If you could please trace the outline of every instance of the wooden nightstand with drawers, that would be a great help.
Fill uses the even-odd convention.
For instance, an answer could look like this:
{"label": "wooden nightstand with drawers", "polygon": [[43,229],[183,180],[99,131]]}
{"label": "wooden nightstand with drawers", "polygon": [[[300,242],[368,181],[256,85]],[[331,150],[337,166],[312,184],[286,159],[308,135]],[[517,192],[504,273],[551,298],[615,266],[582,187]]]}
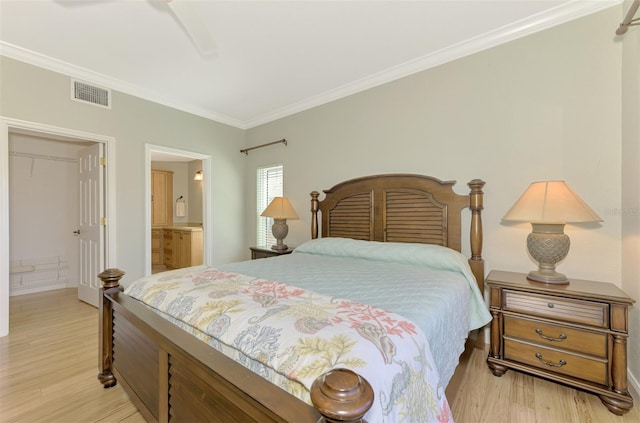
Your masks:
{"label": "wooden nightstand with drawers", "polygon": [[573,279],[566,285],[547,284],[528,280],[525,274],[500,271],[492,271],[485,280],[490,292],[490,309],[492,316],[490,349],[487,364],[495,376],[501,376],[509,369],[519,370],[596,394],[612,413],[622,415],[632,408],[633,400],[627,389],[627,364],[628,308],[635,302],[613,284]]}
{"label": "wooden nightstand with drawers", "polygon": [[293,252],[294,248],[288,248],[285,250],[274,250],[268,247],[250,247],[251,255],[251,260],[264,258],[275,257],[282,255],[289,254]]}

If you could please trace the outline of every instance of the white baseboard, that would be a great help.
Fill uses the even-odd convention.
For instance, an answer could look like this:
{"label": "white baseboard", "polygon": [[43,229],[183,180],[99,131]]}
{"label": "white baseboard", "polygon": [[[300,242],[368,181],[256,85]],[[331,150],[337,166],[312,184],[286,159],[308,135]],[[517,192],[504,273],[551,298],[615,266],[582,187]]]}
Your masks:
{"label": "white baseboard", "polygon": [[49,291],[51,290],[67,288],[66,284],[62,283],[62,284],[49,285],[42,287],[38,287],[23,289],[13,292],[11,292],[10,296],[17,296],[36,293],[41,292]]}
{"label": "white baseboard", "polygon": [[628,372],[628,389],[633,399],[635,404],[640,404],[640,385],[637,378],[630,372]]}

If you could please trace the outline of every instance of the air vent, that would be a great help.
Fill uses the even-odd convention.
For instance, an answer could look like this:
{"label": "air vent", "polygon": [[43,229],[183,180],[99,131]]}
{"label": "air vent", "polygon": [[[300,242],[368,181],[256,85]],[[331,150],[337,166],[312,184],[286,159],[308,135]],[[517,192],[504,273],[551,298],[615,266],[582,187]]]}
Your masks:
{"label": "air vent", "polygon": [[72,100],[83,102],[111,109],[111,92],[110,90],[93,85],[77,80],[72,80],[71,91],[72,91],[71,96]]}

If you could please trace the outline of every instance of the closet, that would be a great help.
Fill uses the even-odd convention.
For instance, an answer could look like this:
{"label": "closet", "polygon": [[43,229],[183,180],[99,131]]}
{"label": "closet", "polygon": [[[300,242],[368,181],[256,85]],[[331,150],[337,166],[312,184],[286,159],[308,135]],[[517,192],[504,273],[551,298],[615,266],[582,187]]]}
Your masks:
{"label": "closet", "polygon": [[65,141],[50,138],[18,133],[10,133],[8,145],[9,229],[9,296],[19,295],[77,286],[79,279],[80,258],[77,232],[79,223],[78,170],[78,152],[89,143]]}

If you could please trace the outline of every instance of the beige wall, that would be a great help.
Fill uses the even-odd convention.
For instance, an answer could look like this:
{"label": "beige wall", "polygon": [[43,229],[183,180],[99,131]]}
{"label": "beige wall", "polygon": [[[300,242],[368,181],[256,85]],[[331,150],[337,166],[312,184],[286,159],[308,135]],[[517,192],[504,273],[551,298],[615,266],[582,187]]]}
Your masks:
{"label": "beige wall", "polygon": [[0,115],[13,118],[114,137],[116,141],[116,175],[117,255],[115,264],[127,272],[126,281],[144,275],[145,238],[144,177],[145,143],[149,143],[208,155],[212,156],[212,187],[210,192],[213,202],[211,229],[214,263],[228,262],[244,257],[244,198],[242,194],[245,187],[244,156],[237,151],[244,145],[244,131],[115,91],[111,110],[71,101],[69,77],[4,57],[0,57],[1,77]]}
{"label": "beige wall", "polygon": [[[622,60],[622,193],[621,215],[622,219],[622,288],[637,301],[640,300],[640,27],[633,27],[621,38],[623,47]],[[640,304],[636,303],[635,307],[630,310],[631,334],[632,338],[629,344],[629,367],[635,379],[634,386],[639,387],[640,369]],[[627,0],[624,4],[624,10],[628,10],[633,1]]]}
{"label": "beige wall", "polygon": [[[566,231],[572,239],[572,249],[560,269],[573,277],[610,280],[620,285],[620,215],[611,211],[620,207],[621,183],[621,44],[613,41],[611,28],[616,28],[621,11],[614,8],[438,67],[250,130],[247,135],[247,146],[285,137],[289,142],[287,147],[279,145],[251,151],[247,165],[247,195],[248,211],[255,205],[253,180],[256,166],[277,162],[284,163],[286,197],[290,197],[302,220],[290,224],[289,245],[299,243],[309,238],[309,191],[328,188],[346,178],[388,172],[411,172],[458,180],[458,193],[467,193],[466,183],[474,177],[487,181],[484,218],[485,228],[485,255],[489,268],[525,271],[537,265],[526,254],[525,239],[531,229],[529,224],[509,226],[500,223],[500,219],[530,183],[537,180],[564,179],[606,220],[602,225],[567,226]],[[247,242],[253,242],[253,230],[248,230]],[[599,265],[593,265],[593,257],[599,257]]]}
{"label": "beige wall", "polygon": [[[632,166],[636,182],[638,177],[637,137],[623,144],[621,123],[622,93],[622,42],[613,36],[624,10],[619,6],[366,91],[247,131],[247,146],[284,138],[290,143],[251,151],[247,165],[247,211],[255,210],[255,169],[260,165],[283,162],[285,175],[284,190],[302,219],[291,223],[287,244],[296,245],[308,239],[310,230],[309,191],[329,188],[346,178],[390,172],[420,173],[458,181],[456,191],[467,193],[466,183],[473,178],[485,179],[484,254],[488,268],[527,272],[538,265],[526,253],[526,236],[531,230],[529,224],[507,225],[500,222],[501,218],[530,183],[539,180],[564,179],[605,221],[601,224],[567,225],[566,232],[571,238],[571,252],[558,269],[571,277],[607,281],[622,287],[623,268],[632,259],[622,260],[621,225],[622,168],[623,147],[635,157],[624,158]],[[247,243],[254,244],[255,220],[251,214],[247,220]],[[625,63],[625,72],[638,77],[636,56]],[[630,351],[637,357],[640,344],[640,333],[630,340]],[[639,194],[637,188],[628,195],[637,204]],[[627,288],[628,293],[638,298],[637,289]],[[637,361],[630,367],[640,376]],[[637,101],[637,95],[632,92],[628,101]],[[637,283],[637,270],[629,283]]]}
{"label": "beige wall", "polygon": [[203,221],[203,181],[195,181],[193,177],[197,171],[203,171],[203,165],[201,160],[197,160],[189,162],[188,181],[189,203],[190,208],[188,211],[189,222],[193,224],[202,223]]}

